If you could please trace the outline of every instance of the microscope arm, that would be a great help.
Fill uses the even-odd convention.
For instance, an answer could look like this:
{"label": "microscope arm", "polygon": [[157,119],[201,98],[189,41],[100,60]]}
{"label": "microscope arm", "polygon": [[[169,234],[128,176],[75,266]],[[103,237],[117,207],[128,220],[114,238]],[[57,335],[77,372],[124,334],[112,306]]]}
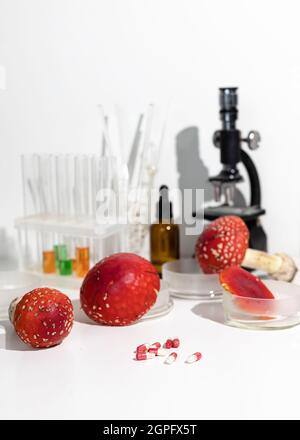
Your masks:
{"label": "microscope arm", "polygon": [[260,182],[257,170],[250,156],[242,149],[241,150],[241,160],[246,169],[247,172],[249,177],[250,182],[251,194],[250,205],[252,206],[256,206],[260,207],[261,205],[261,191]]}

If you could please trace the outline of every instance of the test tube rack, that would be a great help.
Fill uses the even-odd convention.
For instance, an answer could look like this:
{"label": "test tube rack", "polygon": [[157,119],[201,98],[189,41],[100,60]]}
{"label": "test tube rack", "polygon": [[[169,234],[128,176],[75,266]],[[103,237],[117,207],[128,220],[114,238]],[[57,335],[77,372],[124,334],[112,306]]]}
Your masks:
{"label": "test tube rack", "polygon": [[17,230],[21,270],[37,274],[45,285],[56,287],[78,288],[89,268],[104,257],[115,252],[123,252],[128,250],[128,228],[126,224],[118,221],[124,213],[118,212],[118,216],[107,221],[98,214],[98,204],[102,203],[100,212],[108,212],[111,201],[109,196],[99,201],[99,191],[104,190],[111,190],[116,197],[120,196],[120,191],[124,192],[126,184],[123,176],[121,184],[114,157],[108,157],[80,155],[68,155],[28,154],[22,156],[22,169],[24,216],[15,220],[15,226]]}

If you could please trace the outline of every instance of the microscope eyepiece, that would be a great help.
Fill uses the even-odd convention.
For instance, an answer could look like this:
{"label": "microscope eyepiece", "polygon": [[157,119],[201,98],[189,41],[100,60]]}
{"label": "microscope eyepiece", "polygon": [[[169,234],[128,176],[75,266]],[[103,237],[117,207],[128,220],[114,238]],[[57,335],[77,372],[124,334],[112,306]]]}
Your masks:
{"label": "microscope eyepiece", "polygon": [[230,111],[232,109],[237,107],[238,103],[238,99],[237,92],[238,88],[236,87],[227,87],[225,88],[220,88],[220,94],[219,99],[221,111],[222,110]]}
{"label": "microscope eyepiece", "polygon": [[241,139],[240,131],[236,127],[236,122],[238,115],[238,111],[237,106],[238,102],[237,87],[228,87],[219,89],[220,118],[222,122],[222,128],[214,134],[214,143],[220,150],[220,157],[223,167],[220,173],[216,176],[210,178],[210,181],[217,185],[221,185],[226,186],[234,184],[243,180],[236,165],[241,161],[241,151],[240,147]]}
{"label": "microscope eyepiece", "polygon": [[238,116],[238,111],[237,107],[238,103],[237,87],[228,87],[224,88],[220,88],[219,90],[220,118],[223,124],[223,130],[230,130],[235,129],[235,122]]}

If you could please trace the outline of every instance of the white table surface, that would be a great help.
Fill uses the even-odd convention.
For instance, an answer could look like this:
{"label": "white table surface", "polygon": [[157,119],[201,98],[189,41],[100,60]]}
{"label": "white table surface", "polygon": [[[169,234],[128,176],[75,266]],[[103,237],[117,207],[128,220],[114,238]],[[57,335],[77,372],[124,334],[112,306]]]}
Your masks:
{"label": "white table surface", "polygon": [[[224,325],[221,303],[204,303],[177,299],[170,315],[127,327],[107,327],[76,321],[70,336],[59,346],[46,350],[31,350],[17,338],[8,322],[0,322],[0,348],[0,419],[50,418],[67,419],[183,419],[300,418],[300,326],[285,330],[269,331],[255,331],[241,330]],[[133,350],[138,344],[148,341],[163,341],[169,336],[177,336],[182,340],[177,362],[170,366],[164,365],[162,358],[141,362],[133,361]],[[204,357],[200,362],[190,365],[184,363],[186,356],[196,351],[201,351]]]}

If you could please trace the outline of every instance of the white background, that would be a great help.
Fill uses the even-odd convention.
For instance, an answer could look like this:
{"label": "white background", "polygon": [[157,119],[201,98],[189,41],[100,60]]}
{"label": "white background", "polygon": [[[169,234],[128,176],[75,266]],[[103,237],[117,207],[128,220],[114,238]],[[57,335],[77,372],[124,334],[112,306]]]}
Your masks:
{"label": "white background", "polygon": [[[131,123],[151,100],[162,106],[171,96],[172,108],[169,127],[160,164],[158,183],[177,184],[178,176],[175,149],[175,137],[184,127],[199,126],[201,156],[211,173],[219,171],[218,152],[211,144],[212,133],[219,125],[217,87],[236,85],[240,87],[240,113],[239,126],[245,134],[250,129],[259,129],[262,137],[261,149],[252,154],[260,173],[263,187],[263,205],[268,210],[263,222],[269,236],[270,250],[282,250],[296,255],[300,252],[299,167],[300,69],[299,40],[299,2],[295,0],[276,1],[246,0],[104,0],[0,0],[0,61],[2,76],[6,73],[6,90],[0,90],[0,228],[5,228],[9,237],[13,235],[13,219],[22,213],[21,185],[19,159],[20,152],[82,152],[97,152],[99,147],[98,119],[96,105],[100,102],[117,102]],[[8,242],[3,243],[0,254],[5,253]]]}

